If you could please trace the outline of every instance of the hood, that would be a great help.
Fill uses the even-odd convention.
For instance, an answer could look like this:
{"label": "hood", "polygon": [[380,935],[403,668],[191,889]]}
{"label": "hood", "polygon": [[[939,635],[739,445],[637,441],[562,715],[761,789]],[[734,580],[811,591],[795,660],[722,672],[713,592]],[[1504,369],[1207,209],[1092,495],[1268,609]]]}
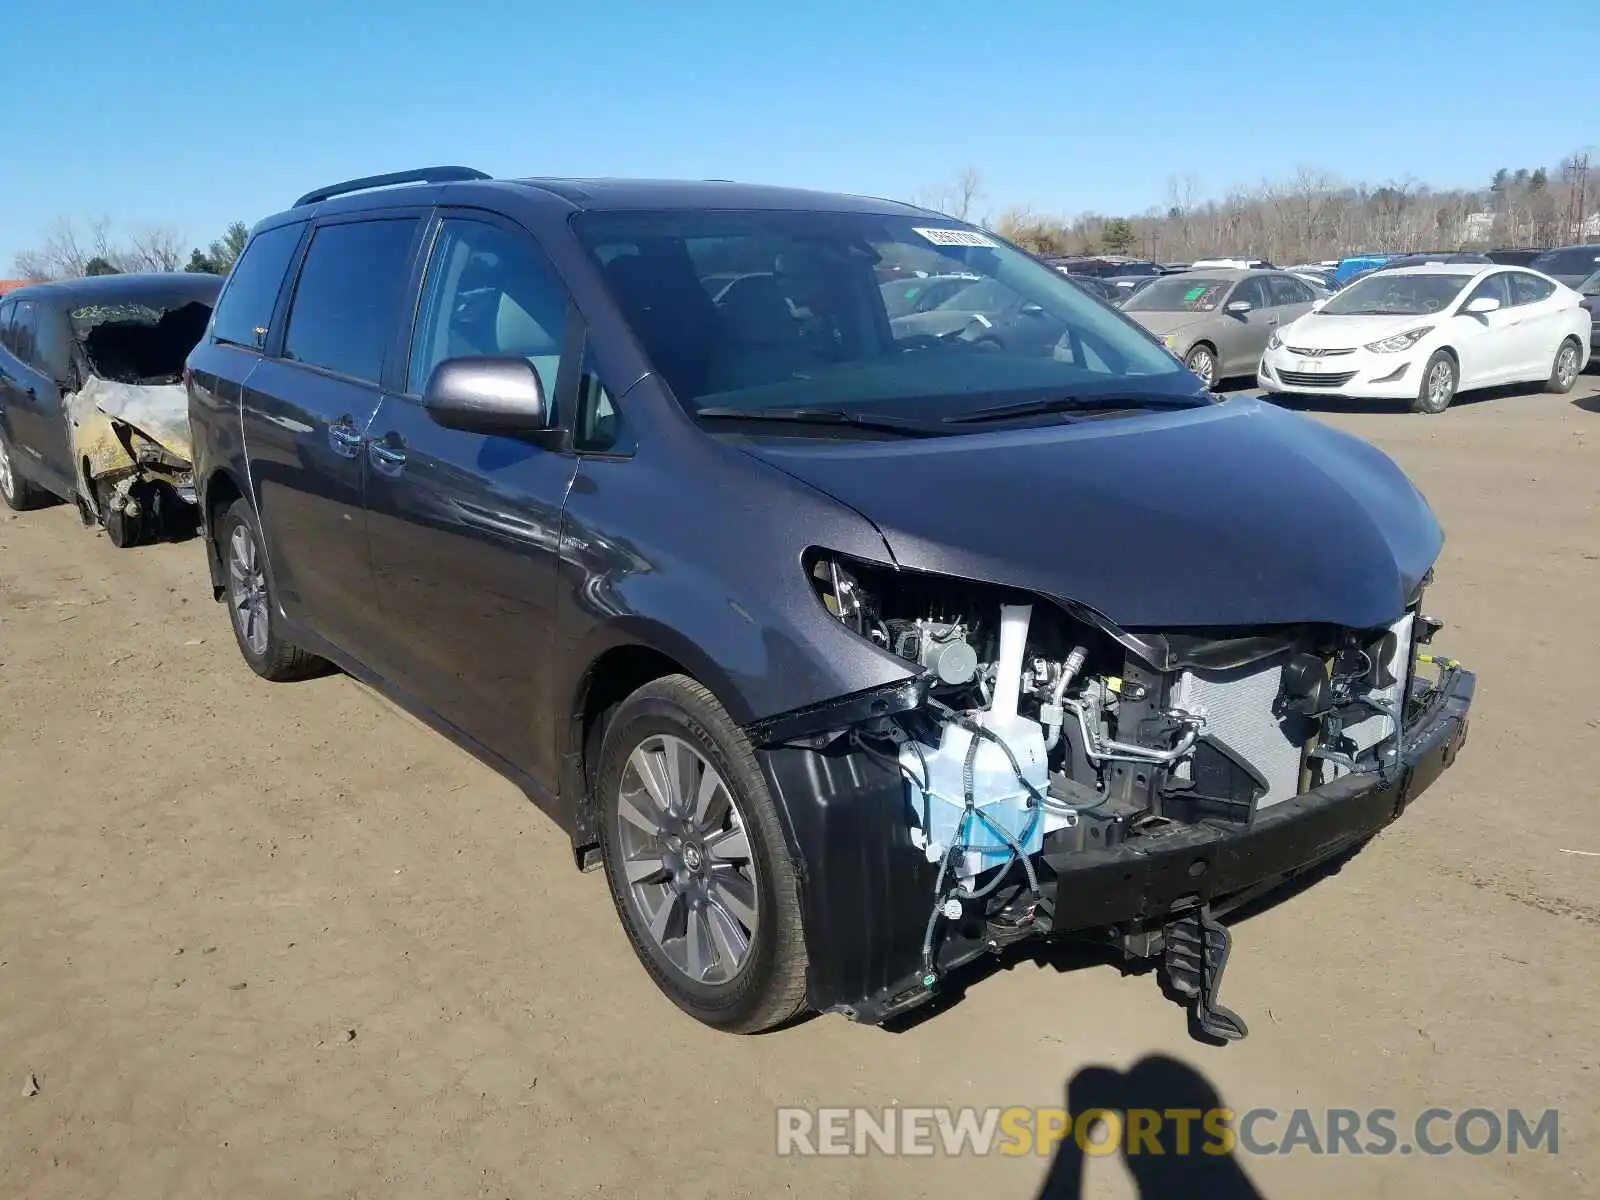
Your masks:
{"label": "hood", "polygon": [[1008,586],[1087,606],[1127,630],[1315,622],[1369,629],[1395,621],[1442,548],[1443,534],[1427,503],[1389,457],[1359,439],[1255,399],[1241,398],[1196,409],[952,437],[886,441],[776,438],[742,444],[739,448],[846,504],[876,524],[901,567]]}
{"label": "hood", "polygon": [[1200,327],[1215,319],[1219,314],[1215,312],[1200,313],[1190,312],[1128,311],[1124,309],[1125,314],[1157,337],[1179,334]]}
{"label": "hood", "polygon": [[1302,316],[1282,328],[1278,336],[1283,343],[1306,348],[1331,349],[1352,349],[1426,325],[1437,325],[1446,318],[1444,314],[1420,314],[1369,316],[1342,316],[1313,313]]}

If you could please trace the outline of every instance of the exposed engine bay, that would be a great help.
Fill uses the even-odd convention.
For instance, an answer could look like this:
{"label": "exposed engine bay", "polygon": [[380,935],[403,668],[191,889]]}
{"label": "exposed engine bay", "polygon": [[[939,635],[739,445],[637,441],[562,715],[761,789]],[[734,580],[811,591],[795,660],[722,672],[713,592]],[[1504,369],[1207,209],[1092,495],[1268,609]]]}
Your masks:
{"label": "exposed engine bay", "polygon": [[[1073,914],[1050,912],[1054,898],[1039,876],[1114,849],[1160,845],[1187,828],[1249,830],[1279,807],[1351,776],[1399,779],[1402,732],[1429,691],[1414,669],[1435,661],[1420,652],[1442,625],[1420,613],[1421,588],[1401,615],[1385,628],[1349,629],[1317,625],[1159,634],[1117,629],[1096,614],[995,587],[909,573],[817,553],[806,565],[815,590],[830,613],[861,637],[919,669],[915,697],[893,713],[821,730],[805,739],[815,749],[841,738],[903,777],[906,848],[936,867],[921,955],[921,987],[932,988],[941,974],[940,941],[976,920],[990,949],[1035,933],[1074,929]],[[1186,981],[1205,1032],[1226,1039],[1244,1036],[1245,1023],[1214,1002],[1229,935],[1202,904],[1182,924],[1114,930],[1129,956],[1162,955],[1181,993]]]}
{"label": "exposed engine bay", "polygon": [[80,512],[86,524],[103,526],[113,542],[121,547],[193,527],[195,498],[186,394],[181,382],[184,361],[203,333],[212,308],[194,300],[166,310],[144,303],[99,304],[73,311],[74,371],[82,384],[64,399],[78,480]]}

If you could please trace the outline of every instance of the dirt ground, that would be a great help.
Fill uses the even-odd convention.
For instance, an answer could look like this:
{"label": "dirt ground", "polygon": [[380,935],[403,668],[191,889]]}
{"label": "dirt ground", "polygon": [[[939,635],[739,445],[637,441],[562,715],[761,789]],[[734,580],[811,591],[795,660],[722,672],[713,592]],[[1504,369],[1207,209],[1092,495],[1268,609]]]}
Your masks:
{"label": "dirt ground", "polygon": [[[1600,1027],[1595,963],[1600,934],[1600,711],[1595,680],[1600,556],[1600,376],[1587,375],[1575,396],[1495,395],[1431,419],[1378,411],[1316,413],[1388,449],[1431,499],[1449,535],[1429,608],[1449,623],[1435,646],[1480,672],[1472,738],[1456,766],[1404,817],[1334,875],[1238,924],[1223,998],[1252,1024],[1249,1040],[1221,1049],[1196,1044],[1153,980],[1074,960],[1019,957],[981,977],[946,1012],[896,1033],[822,1017],[775,1035],[740,1040],[697,1027],[656,992],[632,957],[599,876],[574,873],[565,838],[506,782],[345,677],[281,687],[259,682],[239,660],[195,543],[121,551],[82,531],[68,507],[0,519],[0,1197],[104,1197],[967,1196],[1079,1195],[1076,1165],[1048,1158],[778,1158],[774,1148],[778,1105],[1063,1105],[1068,1082],[1095,1063],[1124,1068],[1158,1054],[1188,1065],[1232,1108],[1395,1108],[1401,1126],[1426,1107],[1561,1110],[1559,1152],[1425,1157],[1239,1156],[1258,1193],[1269,1197],[1572,1196],[1600,1194]],[[1135,1196],[1129,1170],[1114,1157],[1087,1164],[1083,1195]]]}

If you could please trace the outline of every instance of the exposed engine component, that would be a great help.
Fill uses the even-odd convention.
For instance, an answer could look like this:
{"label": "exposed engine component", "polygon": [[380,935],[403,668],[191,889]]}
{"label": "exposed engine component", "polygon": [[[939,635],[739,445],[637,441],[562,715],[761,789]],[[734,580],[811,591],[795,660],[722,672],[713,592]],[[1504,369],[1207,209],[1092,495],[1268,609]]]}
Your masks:
{"label": "exposed engine component", "polygon": [[[1260,836],[1257,815],[1355,772],[1370,774],[1369,789],[1405,787],[1400,732],[1428,719],[1440,691],[1413,687],[1415,663],[1436,661],[1418,652],[1439,626],[1420,612],[1420,588],[1401,617],[1386,627],[1358,629],[1313,624],[1161,633],[1120,630],[1090,611],[1005,589],[821,555],[807,566],[827,610],[872,646],[916,666],[914,677],[896,686],[892,705],[856,706],[834,724],[799,725],[782,743],[820,750],[841,736],[902,780],[907,840],[934,869],[919,974],[884,995],[888,1009],[914,1002],[965,956],[1063,927],[1062,886],[1067,877],[1121,879],[1129,865],[1187,850],[1206,823],[1208,836]],[[1192,998],[1201,1028],[1222,1039],[1244,1036],[1245,1024],[1215,1001],[1229,942],[1227,932],[1206,902],[1159,923],[1145,914],[1098,931],[1134,958],[1162,956],[1175,992]],[[1213,865],[1199,853],[1183,868],[1198,881]],[[920,890],[929,878],[920,864],[906,868]],[[1459,665],[1440,659],[1443,679]]]}
{"label": "exposed engine component", "polygon": [[945,686],[958,686],[973,682],[978,677],[979,665],[977,653],[968,641],[966,628],[961,623],[949,624],[935,620],[919,618],[913,621],[892,620],[885,623],[890,635],[892,647],[897,654],[926,668]]}
{"label": "exposed engine component", "polygon": [[1241,631],[1235,638],[1168,637],[1163,644],[1186,649],[1188,658],[1159,671],[1119,637],[1056,605],[1019,603],[1022,598],[980,585],[893,571],[819,555],[809,572],[827,609],[862,637],[922,669],[927,699],[922,709],[880,722],[875,736],[892,744],[892,759],[906,781],[912,841],[930,861],[944,864],[966,898],[989,894],[999,878],[1088,815],[1102,846],[1152,822],[1215,819],[1238,822],[1352,770],[1377,768],[1397,742],[1415,647],[1410,613],[1389,629],[1359,631],[1312,627]]}
{"label": "exposed engine component", "polygon": [[967,713],[967,722],[945,721],[936,748],[911,742],[901,747],[900,762],[907,779],[913,824],[913,841],[921,846],[931,862],[954,856],[955,874],[967,884],[984,870],[1009,863],[1015,856],[1038,853],[1047,825],[1041,800],[1049,784],[1044,732],[1039,723],[1018,713],[1023,657],[1031,614],[1030,606],[1004,606],[1001,610],[998,659],[993,701],[989,707]]}

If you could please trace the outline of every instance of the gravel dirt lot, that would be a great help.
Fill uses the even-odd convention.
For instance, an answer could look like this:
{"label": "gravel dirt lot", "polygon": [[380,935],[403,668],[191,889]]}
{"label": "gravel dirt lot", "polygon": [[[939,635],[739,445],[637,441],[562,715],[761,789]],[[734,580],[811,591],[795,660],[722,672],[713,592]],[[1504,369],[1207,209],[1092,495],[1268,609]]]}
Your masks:
{"label": "gravel dirt lot", "polygon": [[[1435,646],[1480,672],[1471,739],[1457,764],[1405,817],[1332,875],[1238,923],[1223,998],[1251,1023],[1250,1039],[1222,1049],[1196,1044],[1154,982],[1069,956],[1007,959],[940,1015],[895,1033],[819,1018],[778,1034],[742,1040],[700,1029],[656,992],[632,957],[600,877],[571,869],[566,839],[509,784],[346,677],[280,687],[257,681],[239,659],[195,543],[120,551],[81,530],[69,507],[0,518],[0,1197],[111,1197],[956,1196],[1080,1195],[1077,1163],[1063,1158],[777,1158],[774,1108],[784,1105],[1059,1105],[1084,1068],[1168,1056],[1198,1073],[1229,1107],[1397,1109],[1400,1128],[1426,1107],[1561,1110],[1559,1153],[1370,1157],[1244,1156],[1236,1161],[1262,1196],[1575,1196],[1600,1194],[1600,1041],[1594,961],[1600,942],[1600,720],[1594,675],[1600,576],[1600,377],[1589,373],[1574,396],[1494,395],[1433,418],[1347,410],[1315,414],[1388,449],[1431,499],[1449,535],[1429,608],[1449,623]],[[1138,1195],[1126,1165],[1113,1157],[1086,1164],[1081,1195]]]}

